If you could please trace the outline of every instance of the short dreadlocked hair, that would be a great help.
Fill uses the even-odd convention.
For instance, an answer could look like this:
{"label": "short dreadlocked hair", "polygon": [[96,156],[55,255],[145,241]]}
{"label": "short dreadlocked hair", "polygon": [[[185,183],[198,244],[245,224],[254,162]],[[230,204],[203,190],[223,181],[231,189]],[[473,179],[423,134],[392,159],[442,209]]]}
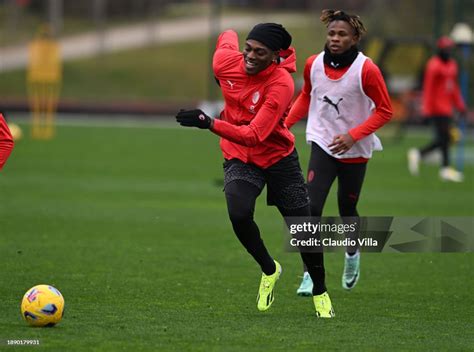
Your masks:
{"label": "short dreadlocked hair", "polygon": [[347,22],[354,29],[357,36],[361,37],[367,32],[365,27],[358,15],[352,15],[348,14],[341,10],[326,9],[321,12],[320,20],[328,27],[331,22],[339,20]]}

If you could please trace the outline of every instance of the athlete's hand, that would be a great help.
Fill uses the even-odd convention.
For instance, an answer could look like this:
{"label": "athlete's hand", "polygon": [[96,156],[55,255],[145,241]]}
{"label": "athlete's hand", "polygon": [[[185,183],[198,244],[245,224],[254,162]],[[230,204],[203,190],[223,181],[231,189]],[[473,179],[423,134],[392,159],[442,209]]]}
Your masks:
{"label": "athlete's hand", "polygon": [[212,127],[213,119],[207,115],[200,109],[194,109],[192,110],[180,110],[176,116],[176,120],[181,126],[190,127],[197,127],[201,129],[208,129]]}
{"label": "athlete's hand", "polygon": [[346,134],[342,135],[339,135],[335,136],[332,143],[328,145],[328,146],[333,154],[342,155],[348,151],[354,144],[355,143],[354,139],[349,135],[351,134]]}

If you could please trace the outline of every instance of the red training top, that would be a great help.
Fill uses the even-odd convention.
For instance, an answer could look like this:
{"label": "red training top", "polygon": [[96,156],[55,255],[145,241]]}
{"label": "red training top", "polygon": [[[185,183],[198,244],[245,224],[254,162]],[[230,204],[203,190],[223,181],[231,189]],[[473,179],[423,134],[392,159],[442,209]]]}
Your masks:
{"label": "red training top", "polygon": [[237,34],[232,29],[224,32],[219,36],[213,60],[213,68],[215,76],[219,81],[225,102],[225,107],[220,115],[220,119],[215,119],[212,131],[221,137],[220,144],[223,154],[226,159],[236,158],[246,163],[250,163],[262,168],[266,168],[274,164],[294,150],[294,137],[283,122],[285,118],[294,93],[294,83],[290,73],[296,71],[296,57],[293,47],[280,53],[285,59],[279,64],[273,63],[264,70],[254,75],[247,75],[243,55],[239,50]]}
{"label": "red training top", "polygon": [[0,170],[2,169],[8,158],[13,148],[14,144],[12,136],[5,120],[4,119],[2,114],[0,112]]}
{"label": "red training top", "polygon": [[461,112],[466,112],[466,107],[463,100],[457,81],[458,68],[456,63],[452,58],[445,62],[438,56],[434,56],[428,61],[425,72],[423,87],[423,100],[422,111],[424,116],[445,116],[452,117],[454,107]]}
{"label": "red training top", "polygon": [[[375,110],[363,123],[349,131],[348,132],[355,141],[362,139],[373,133],[391,119],[392,115],[392,109],[388,92],[382,75],[379,68],[370,60],[366,60],[362,68],[362,86],[364,93],[375,103]],[[318,55],[312,55],[307,59],[304,70],[304,84],[302,90],[294,103],[286,120],[286,125],[290,128],[299,120],[307,116],[311,98],[312,84],[317,84],[317,82],[311,82],[310,74],[313,63]],[[336,80],[342,77],[348,70],[350,66],[343,67],[337,69],[325,64],[325,73],[331,80]],[[365,162],[369,159],[363,158],[348,158],[337,160],[347,163]]]}

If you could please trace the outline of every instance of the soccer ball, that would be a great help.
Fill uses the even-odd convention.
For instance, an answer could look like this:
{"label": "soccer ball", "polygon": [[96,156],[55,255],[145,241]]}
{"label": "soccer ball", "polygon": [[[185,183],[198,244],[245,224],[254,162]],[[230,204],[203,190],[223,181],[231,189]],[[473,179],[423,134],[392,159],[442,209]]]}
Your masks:
{"label": "soccer ball", "polygon": [[21,305],[21,312],[23,317],[30,325],[37,326],[53,326],[61,320],[64,312],[64,299],[59,290],[49,285],[37,285],[28,290],[23,297]]}
{"label": "soccer ball", "polygon": [[23,132],[19,125],[13,123],[9,123],[8,126],[14,141],[17,141],[21,139],[23,135]]}

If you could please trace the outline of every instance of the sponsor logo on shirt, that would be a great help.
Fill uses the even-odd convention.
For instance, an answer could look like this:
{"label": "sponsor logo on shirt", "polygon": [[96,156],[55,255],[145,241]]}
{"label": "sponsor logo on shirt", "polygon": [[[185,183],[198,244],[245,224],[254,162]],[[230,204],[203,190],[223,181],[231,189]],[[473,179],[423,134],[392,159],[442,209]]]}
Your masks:
{"label": "sponsor logo on shirt", "polygon": [[343,99],[344,98],[339,98],[339,100],[335,103],[329,98],[326,96],[323,97],[323,102],[327,103],[334,107],[337,112],[338,116],[340,114],[339,110],[338,105]]}
{"label": "sponsor logo on shirt", "polygon": [[253,104],[257,104],[258,100],[259,102],[260,97],[260,93],[258,91],[254,93],[252,97],[252,100]]}

